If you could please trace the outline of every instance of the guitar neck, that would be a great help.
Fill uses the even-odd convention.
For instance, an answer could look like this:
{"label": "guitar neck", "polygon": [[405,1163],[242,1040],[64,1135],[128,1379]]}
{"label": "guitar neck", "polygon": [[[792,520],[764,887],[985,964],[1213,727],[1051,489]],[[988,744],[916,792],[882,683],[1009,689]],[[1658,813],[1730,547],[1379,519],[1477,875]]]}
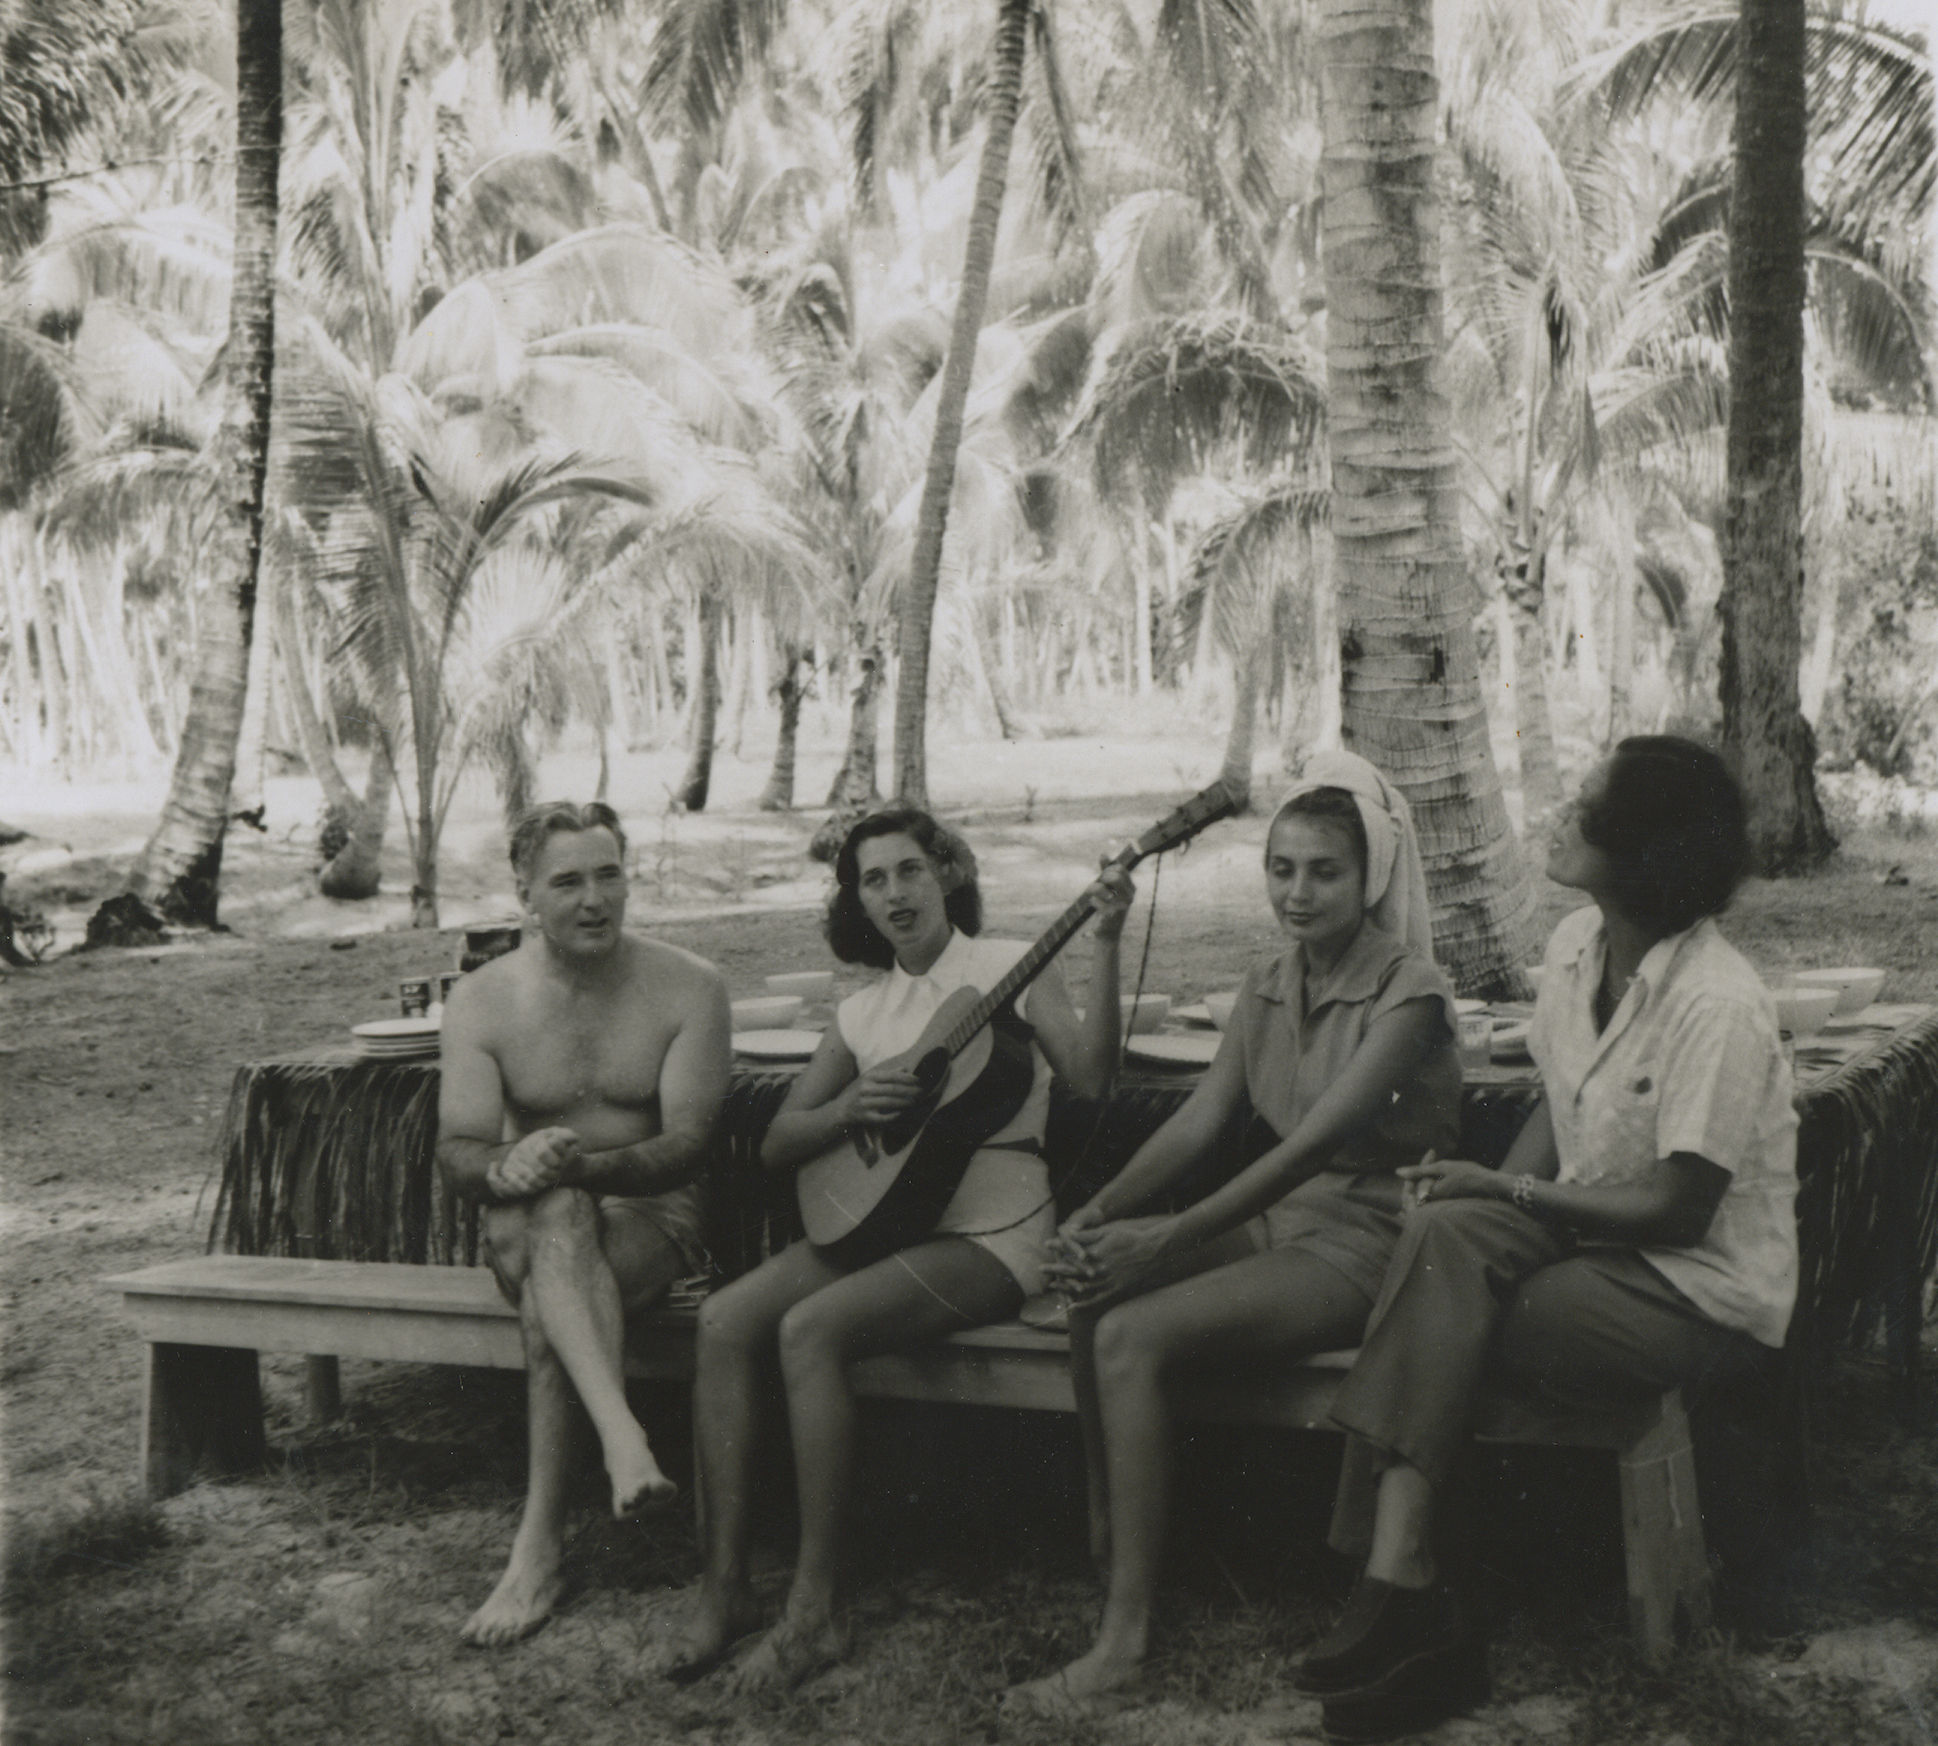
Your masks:
{"label": "guitar neck", "polygon": [[952,1056],[960,1052],[1008,1001],[1035,979],[1092,913],[1093,906],[1088,897],[1079,897],[1064,912],[944,1038],[942,1045]]}
{"label": "guitar neck", "polygon": [[[1075,900],[1017,962],[964,1016],[939,1044],[951,1057],[959,1053],[1003,1006],[1035,978],[1092,913],[1094,905],[1087,894]],[[1149,855],[1156,854],[1185,841],[1209,823],[1235,810],[1239,803],[1227,783],[1220,780],[1198,794],[1134,842],[1126,845],[1107,864],[1128,871]]]}

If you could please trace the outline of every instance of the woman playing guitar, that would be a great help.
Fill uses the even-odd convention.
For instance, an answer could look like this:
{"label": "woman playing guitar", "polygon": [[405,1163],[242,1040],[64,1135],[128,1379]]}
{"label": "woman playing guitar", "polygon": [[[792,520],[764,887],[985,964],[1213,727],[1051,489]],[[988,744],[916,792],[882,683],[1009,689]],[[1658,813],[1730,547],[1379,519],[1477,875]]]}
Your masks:
{"label": "woman playing guitar", "polygon": [[[1054,965],[1042,970],[1015,1003],[1032,1032],[1033,1077],[1019,1111],[982,1143],[932,1233],[876,1262],[846,1270],[809,1242],[798,1242],[707,1299],[700,1312],[694,1402],[706,1564],[684,1629],[663,1660],[671,1677],[698,1677],[758,1624],[748,1573],[748,1508],[765,1374],[779,1356],[795,1456],[802,1533],[795,1574],[780,1620],[734,1668],[735,1687],[747,1693],[787,1689],[846,1651],[834,1601],[854,1438],[854,1405],[847,1374],[851,1362],[1010,1316],[1039,1288],[1042,1247],[1054,1228],[1054,1208],[1041,1149],[1052,1069],[1084,1097],[1101,1097],[1117,1060],[1120,1018],[1117,945],[1133,893],[1128,874],[1113,866],[1086,893],[1099,918],[1085,1015],[1080,1018]],[[917,1104],[922,1087],[898,1057],[911,1048],[946,997],[961,987],[989,990],[1029,948],[1025,942],[982,940],[975,865],[966,845],[923,812],[904,808],[871,815],[854,826],[838,855],[826,933],[838,958],[884,969],[884,978],[848,998],[767,1130],[761,1157],[769,1167],[794,1168],[863,1131],[879,1131]]]}

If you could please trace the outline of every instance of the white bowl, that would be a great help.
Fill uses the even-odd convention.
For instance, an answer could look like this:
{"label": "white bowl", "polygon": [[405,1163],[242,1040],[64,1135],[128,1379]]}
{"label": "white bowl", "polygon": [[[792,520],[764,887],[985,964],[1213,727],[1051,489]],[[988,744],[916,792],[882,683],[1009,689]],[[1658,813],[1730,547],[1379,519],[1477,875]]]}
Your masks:
{"label": "white bowl", "polygon": [[1838,992],[1835,988],[1792,986],[1771,989],[1781,1029],[1793,1037],[1804,1038],[1816,1035],[1831,1016],[1837,1004]]}
{"label": "white bowl", "polygon": [[731,1003],[732,1028],[736,1032],[759,1030],[778,1030],[790,1028],[805,1003],[799,995],[777,995],[736,1000]]}
{"label": "white bowl", "polygon": [[1238,996],[1236,992],[1206,994],[1202,1003],[1208,1011],[1217,1030],[1223,1033],[1229,1026]]}
{"label": "white bowl", "polygon": [[1140,1034],[1155,1031],[1169,1014],[1172,999],[1166,994],[1145,994],[1135,997],[1122,997],[1121,1004],[1123,1025],[1127,1033]]}
{"label": "white bowl", "polygon": [[770,994],[778,996],[797,996],[806,1001],[826,1000],[833,992],[835,977],[830,969],[770,974],[763,980]]}
{"label": "white bowl", "polygon": [[1793,979],[1798,986],[1834,990],[1837,995],[1835,1012],[1840,1015],[1857,1012],[1875,1001],[1887,974],[1884,970],[1872,968],[1838,967],[1797,972]]}

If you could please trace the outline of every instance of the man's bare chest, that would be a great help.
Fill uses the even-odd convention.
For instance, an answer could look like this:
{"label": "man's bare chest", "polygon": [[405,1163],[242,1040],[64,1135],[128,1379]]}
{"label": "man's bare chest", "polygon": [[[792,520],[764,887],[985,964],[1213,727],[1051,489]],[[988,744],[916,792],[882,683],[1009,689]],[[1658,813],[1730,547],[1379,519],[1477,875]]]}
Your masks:
{"label": "man's bare chest", "polygon": [[501,1037],[499,1056],[508,1102],[523,1112],[559,1117],[592,1104],[614,1109],[649,1109],[656,1103],[664,1058],[673,1029],[643,1001],[559,1001],[548,1002],[525,1016]]}

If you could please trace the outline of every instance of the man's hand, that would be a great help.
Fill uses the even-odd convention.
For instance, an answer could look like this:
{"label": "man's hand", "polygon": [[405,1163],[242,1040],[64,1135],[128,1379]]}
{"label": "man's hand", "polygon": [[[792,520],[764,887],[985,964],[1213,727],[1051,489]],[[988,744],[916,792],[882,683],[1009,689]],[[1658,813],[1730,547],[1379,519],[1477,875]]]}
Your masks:
{"label": "man's hand", "polygon": [[533,1198],[556,1186],[579,1153],[580,1139],[574,1130],[564,1127],[543,1128],[521,1138],[504,1157],[493,1163],[486,1174],[486,1186],[495,1200],[512,1201]]}

